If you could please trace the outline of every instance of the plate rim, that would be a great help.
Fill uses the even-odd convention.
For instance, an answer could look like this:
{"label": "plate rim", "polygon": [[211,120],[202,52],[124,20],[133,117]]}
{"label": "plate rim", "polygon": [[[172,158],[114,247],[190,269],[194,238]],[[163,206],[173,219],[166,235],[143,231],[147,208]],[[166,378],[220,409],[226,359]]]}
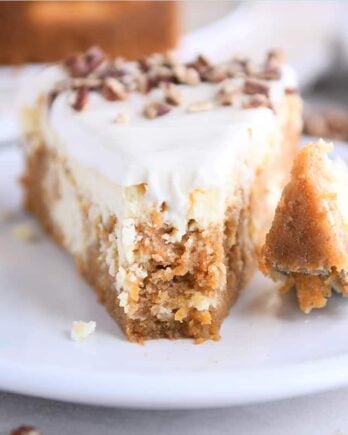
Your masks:
{"label": "plate rim", "polygon": [[[6,378],[0,376],[0,388],[10,392],[56,400],[83,404],[131,409],[166,410],[214,408],[254,404],[317,393],[348,385],[348,354],[295,364],[252,370],[206,370],[190,373],[175,373],[175,369],[165,374],[156,374],[156,379],[160,389],[155,386],[153,375],[141,374],[134,371],[110,374],[98,371],[93,374],[93,384],[103,385],[102,389],[96,389],[91,383],[87,383],[85,373],[77,373],[73,370],[51,368],[45,371],[41,366],[27,367],[0,361],[0,373],[6,373]],[[209,391],[209,395],[202,395],[202,384]],[[121,391],[120,395],[115,395],[115,391]]]}
{"label": "plate rim", "polygon": [[[152,373],[141,373],[134,371],[117,373],[103,372],[98,370],[93,373],[93,383],[86,382],[87,373],[51,366],[13,364],[12,360],[0,359],[0,388],[10,392],[56,400],[85,404],[133,409],[195,409],[224,407],[259,403],[320,392],[348,385],[348,352],[339,355],[298,363],[286,364],[258,369],[235,370],[231,369],[204,369],[192,372],[172,369],[166,373],[156,373],[156,382]],[[1,157],[7,159],[19,152],[15,147],[0,148]],[[348,143],[335,143],[338,154],[348,156]],[[210,393],[202,395],[202,386]],[[102,385],[102,388],[95,388],[95,384]],[[312,139],[306,138],[307,143]]]}

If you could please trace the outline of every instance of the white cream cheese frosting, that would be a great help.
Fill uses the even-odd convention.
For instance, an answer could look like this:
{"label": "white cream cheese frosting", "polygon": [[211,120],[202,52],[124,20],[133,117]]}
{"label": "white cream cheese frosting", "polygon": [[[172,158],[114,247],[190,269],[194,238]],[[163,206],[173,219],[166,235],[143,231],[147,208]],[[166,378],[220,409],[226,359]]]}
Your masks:
{"label": "white cream cheese frosting", "polygon": [[[214,103],[216,94],[221,84],[201,83],[195,86],[177,85],[183,97],[183,104],[173,108],[167,115],[152,119],[145,118],[142,112],[145,104],[163,98],[163,90],[158,88],[145,95],[135,92],[130,93],[126,101],[108,101],[96,92],[90,91],[88,104],[84,110],[76,111],[70,106],[75,91],[67,90],[60,92],[48,109],[41,112],[41,128],[47,145],[55,148],[58,153],[98,175],[105,177],[120,188],[144,183],[146,187],[146,197],[153,204],[168,203],[171,220],[180,220],[188,211],[190,193],[197,189],[216,189],[221,198],[221,213],[233,178],[247,178],[264,154],[265,149],[254,144],[263,144],[280,133],[278,116],[271,109],[264,107],[243,109],[242,105],[245,95],[240,95],[236,105],[226,106],[216,105],[210,110],[191,113],[187,110],[191,103],[210,101]],[[57,82],[68,77],[62,66],[53,66],[45,70],[26,87],[23,103],[28,106],[35,106],[38,97],[51,91]],[[282,69],[282,79],[268,82],[270,99],[275,109],[281,103],[287,89],[296,88],[296,79],[292,69],[285,65]],[[120,112],[130,117],[127,124],[119,124],[114,120]],[[235,86],[242,86],[244,79],[237,78],[224,81]],[[121,200],[114,197],[115,208],[123,207],[116,202]]]}

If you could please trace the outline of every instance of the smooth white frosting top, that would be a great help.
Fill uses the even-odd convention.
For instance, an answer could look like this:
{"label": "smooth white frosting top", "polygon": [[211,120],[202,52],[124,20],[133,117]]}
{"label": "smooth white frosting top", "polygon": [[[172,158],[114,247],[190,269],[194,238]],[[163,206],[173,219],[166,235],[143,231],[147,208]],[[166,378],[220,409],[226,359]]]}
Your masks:
{"label": "smooth white frosting top", "polygon": [[[243,109],[236,107],[216,105],[212,110],[193,113],[187,112],[187,107],[191,102],[214,100],[220,84],[202,83],[196,86],[178,85],[183,97],[183,104],[164,116],[153,119],[146,119],[142,113],[144,105],[152,101],[163,100],[163,90],[155,89],[147,95],[132,92],[126,101],[109,102],[96,92],[90,92],[88,106],[81,112],[71,109],[72,91],[64,91],[56,97],[50,109],[43,114],[43,126],[49,136],[54,138],[61,151],[88,168],[93,169],[120,186],[128,186],[143,183],[147,183],[147,193],[150,199],[157,203],[164,201],[182,211],[186,208],[188,195],[194,188],[211,188],[226,189],[226,185],[235,167],[242,161],[251,158],[248,154],[252,148],[255,154],[254,138],[261,143],[278,127],[279,120],[273,111],[267,108]],[[61,67],[55,66],[47,69],[34,79],[31,85],[26,84],[26,91],[23,100],[24,104],[34,105],[39,95],[51,90],[55,83],[62,78],[66,78],[66,74]],[[271,88],[270,95],[272,103],[276,107],[283,97],[286,89],[296,87],[296,79],[294,73],[288,66],[284,66],[282,80],[270,82]],[[128,125],[116,124],[115,119],[119,112],[126,113],[131,118]],[[230,82],[237,83],[244,79],[229,79]]]}

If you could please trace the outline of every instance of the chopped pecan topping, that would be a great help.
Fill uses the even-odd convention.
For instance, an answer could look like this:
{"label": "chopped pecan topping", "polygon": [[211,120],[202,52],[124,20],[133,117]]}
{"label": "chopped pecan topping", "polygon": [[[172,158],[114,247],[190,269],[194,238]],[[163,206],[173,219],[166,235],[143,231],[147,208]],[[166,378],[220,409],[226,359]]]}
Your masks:
{"label": "chopped pecan topping", "polygon": [[233,86],[229,84],[225,84],[218,92],[216,98],[218,102],[222,105],[231,105],[235,102],[235,97],[240,94],[240,90]]}
{"label": "chopped pecan topping", "polygon": [[84,109],[88,102],[88,98],[89,90],[87,86],[80,86],[76,91],[74,99],[72,104],[72,108],[77,111],[81,111]]}
{"label": "chopped pecan topping", "polygon": [[48,93],[47,98],[47,103],[49,109],[52,105],[54,101],[59,94],[59,91],[55,89]]}
{"label": "chopped pecan topping", "polygon": [[125,76],[125,75],[129,74],[128,70],[117,61],[114,62],[104,63],[102,67],[97,70],[94,74],[95,75],[102,79],[109,77],[112,77],[120,79],[120,78]]}
{"label": "chopped pecan topping", "polygon": [[171,51],[167,51],[163,56],[163,65],[170,66],[168,67],[173,67],[178,64],[178,61],[176,57],[175,52]]}
{"label": "chopped pecan topping", "polygon": [[183,101],[181,92],[180,91],[176,85],[172,83],[169,83],[164,85],[164,89],[165,99],[166,103],[176,106],[180,105]]}
{"label": "chopped pecan topping", "polygon": [[170,112],[171,108],[169,105],[159,102],[152,102],[146,105],[145,106],[143,112],[145,117],[149,119],[153,119],[164,115]]}
{"label": "chopped pecan topping", "polygon": [[271,104],[269,99],[266,95],[262,94],[255,94],[250,96],[247,100],[243,102],[243,108],[247,109],[250,108],[267,107],[272,109]]}
{"label": "chopped pecan topping", "polygon": [[40,433],[36,427],[23,425],[13,430],[12,430],[10,435],[40,435]]}
{"label": "chopped pecan topping", "polygon": [[150,71],[153,68],[157,66],[164,65],[164,63],[165,55],[157,53],[156,53],[147,57],[141,58],[143,59],[138,60],[138,64],[141,71],[146,72]]}
{"label": "chopped pecan topping", "polygon": [[268,84],[256,79],[253,79],[249,78],[251,79],[246,79],[244,86],[244,92],[251,95],[256,94],[262,94],[266,96],[270,95],[269,94],[269,86]]}
{"label": "chopped pecan topping", "polygon": [[211,64],[209,60],[204,56],[202,55],[198,55],[195,61],[187,64],[187,67],[195,69],[200,75],[202,77],[211,66]]}
{"label": "chopped pecan topping", "polygon": [[105,54],[100,48],[96,47],[91,47],[85,54],[79,53],[73,55],[68,57],[64,63],[71,77],[84,77],[93,72],[103,63],[106,58]]}
{"label": "chopped pecan topping", "polygon": [[137,85],[138,90],[140,93],[145,95],[149,93],[153,87],[153,81],[147,75],[143,74],[141,74],[138,78],[138,87]]}
{"label": "chopped pecan topping", "polygon": [[207,67],[211,65],[211,63],[205,55],[199,54],[197,57],[196,62],[197,64],[202,66]]}
{"label": "chopped pecan topping", "polygon": [[207,57],[201,54],[200,53],[197,57],[195,64],[202,67],[209,67],[211,64]]}
{"label": "chopped pecan topping", "polygon": [[173,76],[173,71],[171,67],[161,65],[154,68],[153,69],[153,75],[157,82],[165,81],[169,81],[172,80]]}
{"label": "chopped pecan topping", "polygon": [[268,80],[278,80],[282,77],[281,67],[277,65],[275,65],[271,63],[267,63],[261,71],[261,72],[256,75],[261,79]]}
{"label": "chopped pecan topping", "polygon": [[125,100],[127,97],[127,93],[125,89],[125,86],[118,80],[114,78],[109,77],[104,80],[102,87],[102,93],[105,99],[109,100],[110,101],[114,101]]}
{"label": "chopped pecan topping", "polygon": [[232,59],[233,64],[234,63],[237,63],[241,65],[241,66],[245,66],[248,61],[249,63],[249,60],[245,55],[241,54],[235,54]]}
{"label": "chopped pecan topping", "polygon": [[200,76],[196,69],[195,69],[191,67],[186,67],[183,65],[178,65],[178,66],[174,68],[174,77],[177,81],[178,83],[190,85],[197,85],[200,81]]}
{"label": "chopped pecan topping", "polygon": [[163,212],[161,213],[168,211],[169,208],[167,203],[164,201],[163,201],[160,206],[160,212]]}
{"label": "chopped pecan topping", "polygon": [[[72,87],[74,89],[84,86],[88,87],[90,89],[96,89],[100,87],[102,83],[102,80],[98,78],[88,77],[84,78],[75,78],[71,79],[71,82],[66,84],[68,87]],[[64,86],[63,83],[62,86]]]}
{"label": "chopped pecan topping", "polygon": [[[65,81],[60,88],[55,89],[50,98],[51,102],[58,93],[68,89],[84,89],[76,94],[76,100],[72,106],[80,111],[85,105],[87,97],[86,87],[101,93],[107,100],[114,101],[123,100],[127,98],[128,93],[136,91],[146,95],[154,88],[164,86],[165,96],[165,102],[170,105],[180,105],[182,100],[179,90],[175,88],[175,84],[196,85],[202,81],[213,83],[219,83],[228,78],[244,78],[244,88],[239,90],[249,95],[269,95],[269,81],[281,79],[284,56],[280,50],[273,50],[269,52],[262,66],[255,64],[245,57],[235,57],[227,63],[213,64],[205,57],[200,55],[191,63],[180,63],[171,52],[164,54],[154,54],[140,60],[136,63],[127,64],[123,59],[109,60],[101,49],[93,47],[84,54],[79,54],[69,57],[64,64],[70,76],[69,80]],[[223,105],[231,105],[236,94],[235,91],[225,89],[218,92],[217,101]],[[196,110],[197,102],[192,105],[193,111],[210,110],[201,108],[206,106],[200,101]]]}
{"label": "chopped pecan topping", "polygon": [[126,74],[118,76],[119,81],[123,84],[127,93],[133,92],[138,90],[138,84],[136,78],[136,77],[129,73],[126,73]]}
{"label": "chopped pecan topping", "polygon": [[[70,89],[77,90],[81,88],[87,88],[87,90],[96,90],[100,88],[103,81],[99,78],[79,77],[64,80],[57,82],[54,88],[48,95],[48,106],[50,107],[57,96],[62,92]],[[72,104],[73,106],[77,103],[78,108],[82,104],[84,107],[84,97],[86,90],[80,92],[79,98],[75,93],[75,98]],[[81,110],[80,108],[75,110]]]}
{"label": "chopped pecan topping", "polygon": [[246,76],[249,77],[253,77],[257,75],[258,71],[258,67],[254,63],[249,60],[246,60],[242,65]]}
{"label": "chopped pecan topping", "polygon": [[259,78],[267,80],[279,80],[282,75],[282,66],[285,61],[285,57],[283,51],[278,49],[275,49],[268,52],[263,68],[258,75]]}
{"label": "chopped pecan topping", "polygon": [[242,64],[233,60],[233,61],[228,64],[226,68],[226,73],[227,77],[234,78],[245,77],[245,72],[244,68]]}
{"label": "chopped pecan topping", "polygon": [[210,101],[199,101],[191,103],[187,108],[187,111],[190,112],[197,112],[208,111],[212,109],[213,107],[213,103]]}
{"label": "chopped pecan topping", "polygon": [[85,60],[87,66],[88,72],[89,73],[90,73],[94,71],[105,61],[106,57],[104,52],[99,47],[93,46],[95,47],[92,47],[87,51],[85,55]]}
{"label": "chopped pecan topping", "polygon": [[142,71],[146,73],[150,68],[151,65],[150,64],[148,59],[144,57],[145,58],[140,58],[137,62],[140,69]]}
{"label": "chopped pecan topping", "polygon": [[284,64],[286,61],[286,57],[285,53],[282,49],[278,48],[274,48],[274,49],[268,51],[266,61],[266,63],[273,62],[274,62],[280,65]]}
{"label": "chopped pecan topping", "polygon": [[213,67],[209,67],[203,74],[202,78],[207,81],[211,83],[218,83],[222,81],[226,78],[226,69],[221,66],[215,66]]}
{"label": "chopped pecan topping", "polygon": [[87,66],[85,61],[85,57],[81,54],[75,54],[70,56],[65,60],[64,65],[68,71],[71,77],[83,77],[88,74],[87,73]]}
{"label": "chopped pecan topping", "polygon": [[286,88],[285,91],[285,93],[289,95],[294,94],[298,94],[299,91],[298,88]]}
{"label": "chopped pecan topping", "polygon": [[185,74],[184,80],[183,83],[190,85],[197,85],[200,81],[200,77],[197,71],[193,68],[187,68]]}

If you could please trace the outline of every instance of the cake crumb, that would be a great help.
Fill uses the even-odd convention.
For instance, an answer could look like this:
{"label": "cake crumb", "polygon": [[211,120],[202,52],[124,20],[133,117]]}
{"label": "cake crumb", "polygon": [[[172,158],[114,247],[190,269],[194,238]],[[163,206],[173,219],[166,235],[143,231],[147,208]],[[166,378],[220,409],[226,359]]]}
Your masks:
{"label": "cake crumb", "polygon": [[74,341],[82,341],[89,337],[89,336],[93,334],[96,328],[96,322],[94,321],[85,322],[83,321],[74,321],[72,325],[71,332],[71,339]]}
{"label": "cake crumb", "polygon": [[124,125],[129,124],[130,120],[130,118],[129,114],[123,112],[119,112],[116,116],[115,121],[117,124],[121,124]]}
{"label": "cake crumb", "polygon": [[212,109],[213,109],[213,103],[209,101],[198,101],[190,104],[187,109],[188,112],[197,112],[208,111]]}
{"label": "cake crumb", "polygon": [[164,103],[156,102],[152,102],[144,106],[143,112],[144,116],[149,119],[153,119],[164,115],[170,112],[171,108],[170,106]]}
{"label": "cake crumb", "polygon": [[12,233],[14,237],[18,240],[20,240],[26,242],[33,242],[37,240],[37,235],[31,226],[27,224],[18,224],[12,228]]}

